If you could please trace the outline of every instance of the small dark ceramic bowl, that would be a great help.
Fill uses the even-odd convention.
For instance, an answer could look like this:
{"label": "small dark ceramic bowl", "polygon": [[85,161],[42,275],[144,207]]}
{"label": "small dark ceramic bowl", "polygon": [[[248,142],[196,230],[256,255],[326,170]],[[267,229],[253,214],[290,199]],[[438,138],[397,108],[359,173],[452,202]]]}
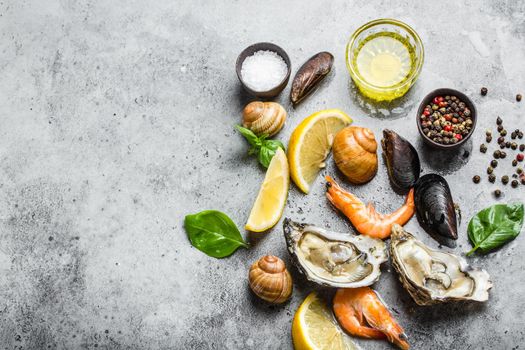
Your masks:
{"label": "small dark ceramic bowl", "polygon": [[[260,42],[252,45],[243,50],[238,57],[236,63],[236,72],[240,82],[244,88],[250,93],[258,97],[265,98],[271,98],[277,96],[286,86],[288,82],[291,72],[291,63],[289,57],[285,51],[280,47],[272,43],[264,42]],[[256,52],[261,50],[268,51],[272,51],[278,54],[285,62],[287,66],[287,73],[285,77],[278,85],[271,89],[266,91],[256,91],[252,89],[243,82],[241,71],[243,62],[247,57],[252,55]]]}
{"label": "small dark ceramic bowl", "polygon": [[[419,132],[425,143],[435,148],[441,149],[445,150],[456,149],[460,147],[470,138],[474,131],[476,126],[477,118],[477,112],[475,106],[471,100],[464,94],[456,90],[447,88],[441,88],[433,91],[424,97],[418,109],[416,117],[416,121],[418,128]],[[471,113],[471,118],[473,122],[471,130],[469,134],[465,136],[462,140],[454,144],[447,145],[438,143],[432,140],[424,134],[423,129],[420,122],[420,116],[422,115],[426,105],[427,105],[437,96],[445,96],[447,95],[453,95],[457,97],[464,102],[466,106],[470,109]]]}

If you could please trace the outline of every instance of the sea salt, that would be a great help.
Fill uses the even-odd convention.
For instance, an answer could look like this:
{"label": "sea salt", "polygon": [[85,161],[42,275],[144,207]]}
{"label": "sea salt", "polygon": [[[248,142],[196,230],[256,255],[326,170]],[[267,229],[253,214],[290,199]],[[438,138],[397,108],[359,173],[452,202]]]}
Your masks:
{"label": "sea salt", "polygon": [[287,65],[283,58],[273,51],[265,50],[260,50],[245,59],[242,65],[241,74],[243,82],[254,91],[268,91],[280,84],[287,74]]}

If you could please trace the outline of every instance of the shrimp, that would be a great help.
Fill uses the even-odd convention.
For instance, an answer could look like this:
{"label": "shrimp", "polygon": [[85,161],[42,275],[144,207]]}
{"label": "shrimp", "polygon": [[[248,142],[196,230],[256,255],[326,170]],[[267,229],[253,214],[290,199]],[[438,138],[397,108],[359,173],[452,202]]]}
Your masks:
{"label": "shrimp", "polygon": [[384,239],[388,238],[391,233],[391,228],[393,224],[404,225],[413,215],[415,211],[414,198],[414,188],[410,189],[405,204],[393,213],[385,215],[377,212],[370,202],[367,206],[354,195],[342,189],[330,176],[326,176],[327,184],[327,197],[331,203],[347,217],[359,233],[375,238]]}
{"label": "shrimp", "polygon": [[402,328],[396,321],[383,303],[378,295],[370,287],[363,287],[352,289],[338,289],[333,300],[333,310],[336,317],[343,329],[352,335],[365,338],[378,339],[382,339],[387,338],[390,342],[395,344],[404,350],[408,350],[410,346],[407,337]]}

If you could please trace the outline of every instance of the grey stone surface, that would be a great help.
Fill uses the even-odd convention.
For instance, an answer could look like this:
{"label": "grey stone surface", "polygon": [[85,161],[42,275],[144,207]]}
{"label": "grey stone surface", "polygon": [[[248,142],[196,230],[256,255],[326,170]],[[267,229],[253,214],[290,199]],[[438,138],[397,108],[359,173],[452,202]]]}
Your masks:
{"label": "grey stone surface", "polygon": [[[289,112],[289,120],[278,137],[286,143],[292,130],[304,117],[322,108],[341,108],[355,118],[355,125],[368,126],[379,136],[382,128],[394,128],[418,147],[425,173],[436,172],[445,175],[464,214],[456,254],[469,250],[466,232],[467,220],[481,208],[497,202],[489,193],[501,184],[489,185],[483,174],[490,158],[477,150],[487,128],[494,128],[494,118],[501,115],[509,129],[525,128],[525,102],[515,103],[516,92],[525,93],[525,3],[521,1],[348,1],[127,1],[0,1],[0,123],[0,348],[8,349],[291,349],[291,320],[303,297],[318,287],[308,283],[290,266],[295,281],[292,301],[277,307],[259,302],[247,288],[248,265],[264,254],[276,254],[290,264],[280,224],[266,234],[243,234],[253,245],[224,260],[212,259],[190,246],[183,228],[183,215],[211,208],[226,212],[242,228],[265,172],[246,154],[247,144],[233,128],[250,97],[241,91],[233,68],[236,57],[243,48],[257,41],[273,41],[289,52],[294,72],[310,55],[325,49],[335,54],[335,71],[323,87],[294,110],[288,100],[289,87],[277,98]],[[525,342],[523,236],[493,254],[468,258],[470,264],[487,269],[495,285],[486,304],[417,307],[400,285],[389,264],[374,288],[379,291],[407,332],[414,349],[518,349]],[[365,102],[356,92],[346,70],[344,56],[346,42],[353,31],[368,20],[389,16],[409,23],[420,33],[426,48],[425,66],[416,85],[403,100],[381,107]],[[436,87],[453,87],[468,93],[478,106],[480,120],[475,134],[464,148],[470,152],[441,153],[422,147],[414,121],[417,104],[425,94]],[[352,231],[350,224],[329,206],[324,196],[324,182],[320,176],[308,197],[292,186],[284,216],[342,231]],[[404,200],[390,189],[383,162],[376,177],[364,187],[346,187],[384,212],[396,209]],[[502,202],[524,199],[524,186],[515,191],[505,187]],[[432,247],[438,247],[413,220],[406,226]],[[387,342],[359,340],[364,349],[392,348]],[[324,173],[339,177],[331,159]],[[497,169],[498,176],[511,171],[510,161]],[[473,185],[471,177],[482,173],[482,185]],[[488,86],[488,97],[479,96],[480,86]]]}

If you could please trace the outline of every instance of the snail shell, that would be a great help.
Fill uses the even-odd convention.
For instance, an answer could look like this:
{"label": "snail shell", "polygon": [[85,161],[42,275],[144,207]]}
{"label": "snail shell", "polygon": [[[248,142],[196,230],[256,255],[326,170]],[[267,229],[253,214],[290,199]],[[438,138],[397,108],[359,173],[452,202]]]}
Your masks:
{"label": "snail shell", "polygon": [[292,279],[290,274],[286,268],[285,264],[279,257],[268,255],[261,258],[252,265],[249,272],[249,283],[250,287],[255,294],[262,299],[271,303],[277,304],[285,302],[290,296],[292,292]]}
{"label": "snail shell", "polygon": [[275,102],[268,102],[254,101],[245,106],[243,113],[243,126],[251,130],[258,136],[265,134],[272,136],[281,130],[286,119],[287,114],[284,108],[279,104]]}
{"label": "snail shell", "polygon": [[367,128],[352,126],[341,130],[334,138],[333,149],[333,154],[335,162],[340,171],[347,177],[349,181],[355,184],[362,184],[371,180],[377,172],[378,167],[377,150],[377,144],[373,132]]}

